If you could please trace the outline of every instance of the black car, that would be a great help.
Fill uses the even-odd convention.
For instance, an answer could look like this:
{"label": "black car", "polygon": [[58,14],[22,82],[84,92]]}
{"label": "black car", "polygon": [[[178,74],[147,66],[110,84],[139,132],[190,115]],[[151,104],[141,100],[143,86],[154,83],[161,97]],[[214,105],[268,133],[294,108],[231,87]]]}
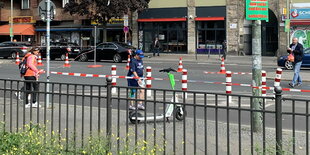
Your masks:
{"label": "black car", "polygon": [[[127,60],[128,56],[128,50],[134,50],[136,49],[132,46],[128,45],[124,43],[110,42],[103,42],[105,43],[100,43],[100,44],[96,46],[96,61],[105,60],[113,60],[113,62],[121,63],[123,60]],[[88,49],[81,52],[79,57],[79,61],[87,61],[90,59],[94,59],[94,50],[92,49]]]}
{"label": "black car", "polygon": [[[50,59],[52,60],[56,60],[54,59],[59,58],[64,61],[67,53],[69,58],[76,58],[80,52],[80,48],[78,44],[74,43],[58,42],[51,42],[50,45]],[[40,52],[43,58],[47,57],[46,56],[46,46],[43,47],[42,46]]]}
{"label": "black car", "polygon": [[26,42],[11,42],[7,41],[9,42],[4,42],[0,43],[0,57],[6,58],[11,57],[13,59],[17,58],[16,57],[17,51],[21,57],[24,56],[27,51],[30,50],[31,46],[31,44]]}

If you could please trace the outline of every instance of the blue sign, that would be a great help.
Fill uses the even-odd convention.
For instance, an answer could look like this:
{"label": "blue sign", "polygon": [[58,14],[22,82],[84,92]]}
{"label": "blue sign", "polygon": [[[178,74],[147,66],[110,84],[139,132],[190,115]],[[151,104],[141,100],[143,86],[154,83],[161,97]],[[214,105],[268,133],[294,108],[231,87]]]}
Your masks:
{"label": "blue sign", "polygon": [[310,8],[302,8],[298,9],[291,9],[290,12],[290,19],[310,19]]}

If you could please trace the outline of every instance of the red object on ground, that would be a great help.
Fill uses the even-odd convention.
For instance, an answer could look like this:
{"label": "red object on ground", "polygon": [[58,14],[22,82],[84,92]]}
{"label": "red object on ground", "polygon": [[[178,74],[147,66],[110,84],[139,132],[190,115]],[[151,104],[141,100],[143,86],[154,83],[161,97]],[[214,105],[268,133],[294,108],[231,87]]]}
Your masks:
{"label": "red object on ground", "polygon": [[182,59],[182,57],[180,57],[179,62],[179,64],[177,72],[182,72],[183,68]]}
{"label": "red object on ground", "polygon": [[20,64],[19,52],[17,52],[16,55],[16,59],[15,64],[18,65]]}
{"label": "red object on ground", "polygon": [[71,67],[71,65],[70,65],[68,57],[68,53],[66,53],[65,64],[62,66],[67,67]]}

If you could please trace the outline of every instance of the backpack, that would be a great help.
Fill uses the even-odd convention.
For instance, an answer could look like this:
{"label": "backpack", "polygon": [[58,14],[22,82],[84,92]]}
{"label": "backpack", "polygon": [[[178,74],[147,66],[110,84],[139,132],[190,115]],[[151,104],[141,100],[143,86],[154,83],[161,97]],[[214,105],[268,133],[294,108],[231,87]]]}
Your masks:
{"label": "backpack", "polygon": [[27,57],[25,57],[23,61],[21,61],[20,65],[19,63],[19,68],[20,74],[21,76],[25,75],[28,69],[27,64]]}

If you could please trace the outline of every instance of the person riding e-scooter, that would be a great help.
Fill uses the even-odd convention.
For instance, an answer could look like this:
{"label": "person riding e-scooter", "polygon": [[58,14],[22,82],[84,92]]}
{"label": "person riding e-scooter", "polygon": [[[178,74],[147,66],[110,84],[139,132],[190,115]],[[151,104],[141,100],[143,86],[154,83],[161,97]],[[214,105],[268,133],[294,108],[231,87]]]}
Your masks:
{"label": "person riding e-scooter", "polygon": [[[128,72],[127,76],[138,78],[140,79],[128,79],[128,86],[131,87],[140,87],[144,88],[145,86],[144,80],[139,78],[143,78],[143,72],[144,68],[142,58],[144,58],[144,54],[142,50],[138,50],[133,53],[133,57],[130,63],[130,68]],[[130,90],[130,95],[129,93],[130,98],[135,98],[135,94],[137,95],[137,99],[142,100],[144,99],[144,89],[138,89],[134,88]],[[145,108],[142,102],[143,101],[138,101],[138,105],[136,106],[134,105],[134,101],[131,101],[129,107],[130,110],[135,110],[136,108],[136,107],[140,110],[145,110]]]}

